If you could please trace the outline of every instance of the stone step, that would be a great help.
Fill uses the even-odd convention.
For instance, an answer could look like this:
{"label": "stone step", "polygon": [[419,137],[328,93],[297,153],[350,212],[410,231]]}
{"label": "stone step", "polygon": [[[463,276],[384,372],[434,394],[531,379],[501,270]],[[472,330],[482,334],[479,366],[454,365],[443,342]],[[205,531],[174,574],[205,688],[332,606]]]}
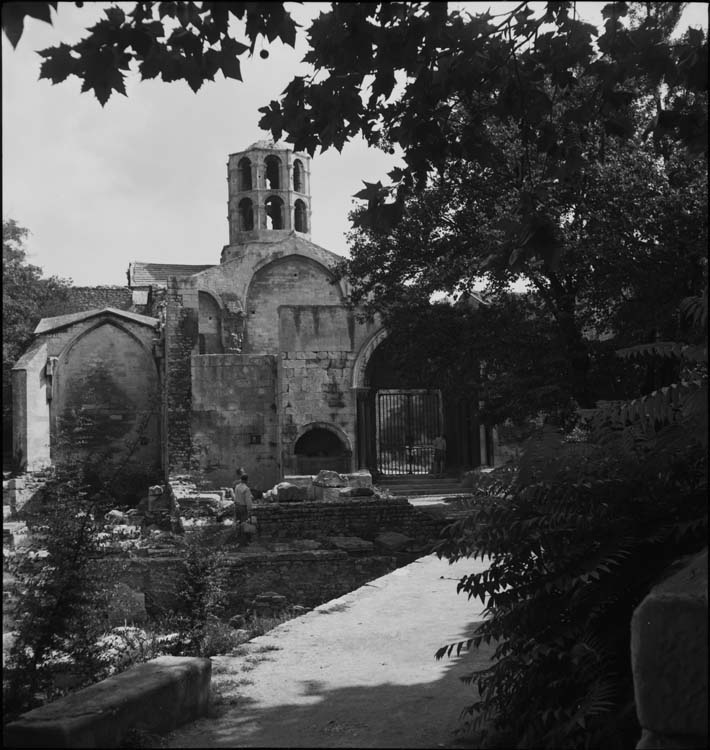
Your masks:
{"label": "stone step", "polygon": [[450,484],[454,485],[458,484],[460,480],[455,477],[419,476],[413,475],[415,476],[403,476],[394,478],[382,478],[376,483],[386,485],[409,484],[426,484],[433,483]]}
{"label": "stone step", "polygon": [[391,490],[392,495],[396,497],[454,497],[460,495],[461,491],[446,489],[428,488],[430,489],[406,490],[408,489],[396,490]]}

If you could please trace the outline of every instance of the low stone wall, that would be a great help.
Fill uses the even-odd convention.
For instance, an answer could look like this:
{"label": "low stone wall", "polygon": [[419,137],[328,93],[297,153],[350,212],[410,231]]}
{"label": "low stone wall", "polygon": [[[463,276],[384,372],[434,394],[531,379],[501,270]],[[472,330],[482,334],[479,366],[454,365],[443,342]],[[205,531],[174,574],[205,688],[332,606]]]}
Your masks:
{"label": "low stone wall", "polygon": [[[320,549],[277,553],[241,553],[225,554],[224,561],[227,575],[228,597],[228,616],[245,611],[260,593],[274,592],[285,596],[288,604],[305,606],[311,608],[349,592],[374,579],[394,570],[398,565],[398,559],[392,555],[353,556],[344,551]],[[155,616],[181,606],[179,594],[185,577],[184,563],[181,555],[164,555],[115,560],[117,580],[145,595],[145,605],[149,615]]]}
{"label": "low stone wall", "polygon": [[3,746],[19,748],[114,748],[121,747],[130,730],[164,733],[207,714],[211,674],[211,661],[205,658],[164,656],[142,664],[26,713],[4,728]]}
{"label": "low stone wall", "polygon": [[631,622],[631,654],[637,715],[643,730],[637,749],[662,748],[674,749],[708,747],[708,554],[706,549],[652,589],[635,611]]}
{"label": "low stone wall", "polygon": [[255,509],[261,535],[277,538],[313,538],[332,535],[352,535],[371,540],[379,533],[385,531],[397,531],[414,538],[421,542],[437,538],[446,521],[413,507],[406,498],[354,498],[339,502],[306,502],[259,505]]}

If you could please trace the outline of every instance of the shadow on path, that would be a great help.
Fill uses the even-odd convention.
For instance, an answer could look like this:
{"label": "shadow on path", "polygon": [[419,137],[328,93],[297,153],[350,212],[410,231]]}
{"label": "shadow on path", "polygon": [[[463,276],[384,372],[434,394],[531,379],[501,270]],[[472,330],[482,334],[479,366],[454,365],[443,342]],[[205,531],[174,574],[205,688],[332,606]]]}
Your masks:
{"label": "shadow on path", "polygon": [[[224,667],[217,663],[213,680],[222,694],[224,702],[215,707],[213,717],[200,720],[173,733],[169,738],[169,747],[390,747],[410,748],[463,747],[469,742],[454,735],[462,710],[475,700],[474,688],[461,682],[460,677],[488,665],[494,647],[483,644],[480,648],[438,662],[439,679],[411,684],[397,684],[396,680],[375,684],[334,687],[319,679],[297,679],[290,687],[290,702],[277,702],[250,697],[248,683],[258,683],[265,673],[270,679],[291,680],[289,673],[278,674],[279,652],[254,653],[251,662],[242,662],[248,669],[244,671],[233,661]],[[461,629],[458,641],[472,636],[479,620]],[[387,652],[373,645],[383,662],[379,671],[387,672]],[[304,665],[304,671],[312,674],[318,670],[317,664]],[[344,669],[343,682],[348,682],[348,674]],[[434,651],[428,655],[434,661]]]}

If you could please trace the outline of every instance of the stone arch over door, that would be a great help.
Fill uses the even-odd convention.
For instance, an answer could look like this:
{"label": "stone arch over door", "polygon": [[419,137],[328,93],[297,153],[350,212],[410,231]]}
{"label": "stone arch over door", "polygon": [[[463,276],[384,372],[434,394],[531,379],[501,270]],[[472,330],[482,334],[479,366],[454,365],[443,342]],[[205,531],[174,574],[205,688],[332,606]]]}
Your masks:
{"label": "stone arch over door", "polygon": [[425,474],[430,471],[433,457],[433,439],[438,431],[447,436],[447,467],[454,473],[459,467],[480,465],[480,438],[476,399],[464,393],[455,398],[441,393],[436,382],[423,382],[416,371],[399,373],[392,366],[393,358],[387,351],[393,343],[384,328],[373,334],[360,349],[353,367],[352,386],[356,395],[357,410],[356,429],[356,464],[358,468],[368,468],[376,477],[385,474]]}
{"label": "stone arch over door", "polygon": [[151,351],[132,331],[115,321],[104,319],[80,334],[67,345],[59,355],[53,376],[50,415],[51,455],[54,463],[76,460],[97,464],[98,470],[112,472],[118,469],[114,491],[132,498],[134,485],[137,492],[149,481],[159,477],[161,454],[160,431],[160,393],[158,373]]}
{"label": "stone arch over door", "polygon": [[332,281],[332,273],[320,263],[303,255],[293,254],[269,262],[255,271],[246,294],[246,327],[243,351],[250,354],[270,354],[279,349],[279,327],[278,308],[282,305],[337,305],[343,302],[340,286]]}
{"label": "stone arch over door", "polygon": [[326,422],[311,422],[300,429],[293,444],[293,462],[297,474],[316,474],[321,470],[329,470],[344,473],[350,472],[352,463],[352,447],[346,433],[336,425]]}

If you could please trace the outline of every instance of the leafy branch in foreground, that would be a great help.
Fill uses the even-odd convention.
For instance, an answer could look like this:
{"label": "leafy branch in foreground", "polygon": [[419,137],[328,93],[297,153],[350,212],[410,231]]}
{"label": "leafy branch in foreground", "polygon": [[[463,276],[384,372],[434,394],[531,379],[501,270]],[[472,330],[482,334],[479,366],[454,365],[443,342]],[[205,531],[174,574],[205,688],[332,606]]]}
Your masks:
{"label": "leafy branch in foreground", "polygon": [[496,643],[492,666],[468,676],[480,697],[466,709],[471,727],[480,730],[482,740],[527,747],[627,747],[638,739],[629,651],[631,615],[653,584],[680,557],[700,550],[707,542],[707,350],[665,345],[621,349],[620,356],[691,356],[682,365],[695,367],[695,382],[673,385],[633,402],[604,405],[591,418],[587,443],[566,443],[564,433],[548,424],[529,446],[517,474],[504,486],[492,486],[490,494],[479,493],[471,514],[448,527],[437,553],[453,561],[466,557],[490,558],[488,570],[462,577],[457,590],[486,603],[485,619],[472,639],[438,649],[437,658],[485,643]]}
{"label": "leafy branch in foreground", "polygon": [[[128,13],[117,4],[105,9],[105,16],[89,29],[85,38],[72,45],[63,43],[38,52],[44,58],[39,75],[55,84],[75,75],[82,81],[82,92],[93,91],[101,106],[106,103],[114,91],[126,96],[125,75],[134,65],[144,81],[160,76],[165,83],[184,79],[196,93],[206,80],[212,81],[219,71],[224,77],[242,81],[239,57],[247,52],[252,55],[260,36],[271,43],[277,40],[294,47],[297,25],[281,3],[137,2]],[[3,6],[2,27],[14,48],[23,34],[25,17],[31,17],[52,24],[50,8],[57,10],[57,2],[10,2]],[[234,21],[240,22],[243,42],[234,37]],[[268,57],[268,51],[262,47],[261,57]]]}
{"label": "leafy branch in foreground", "polygon": [[[637,739],[629,656],[629,625],[632,612],[662,571],[679,556],[701,548],[707,536],[707,465],[704,446],[696,443],[666,456],[662,472],[650,477],[646,465],[651,456],[645,444],[635,446],[635,455],[619,451],[624,441],[568,456],[559,432],[552,451],[545,457],[563,466],[546,479],[508,488],[508,494],[482,497],[471,514],[450,527],[437,552],[453,561],[467,556],[491,558],[489,569],[462,578],[458,590],[486,602],[486,616],[473,639],[440,648],[437,658],[486,641],[497,644],[491,667],[468,677],[476,686],[480,696],[467,710],[474,728],[481,728],[484,741],[489,729],[509,732],[505,741],[520,746],[573,747],[626,747]],[[549,472],[549,462],[541,472]]]}

